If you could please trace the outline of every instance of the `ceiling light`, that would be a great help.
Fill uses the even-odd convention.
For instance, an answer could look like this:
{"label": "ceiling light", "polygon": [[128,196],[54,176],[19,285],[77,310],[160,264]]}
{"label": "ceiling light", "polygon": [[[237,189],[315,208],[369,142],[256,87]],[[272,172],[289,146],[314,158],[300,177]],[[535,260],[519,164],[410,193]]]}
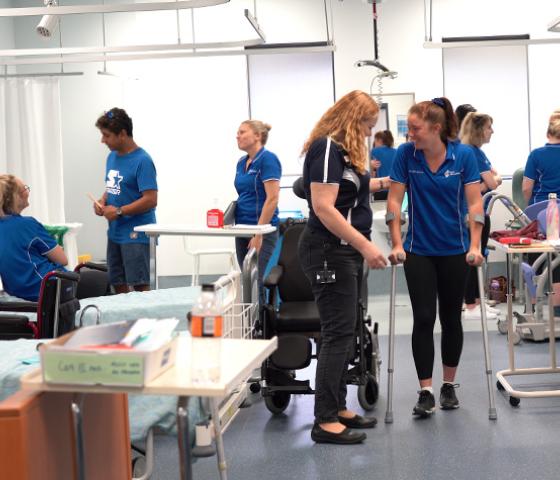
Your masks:
{"label": "ceiling light", "polygon": [[555,32],[559,32],[560,34],[560,17],[559,17],[554,20],[548,25],[548,31]]}
{"label": "ceiling light", "polygon": [[[45,38],[50,38],[54,32],[56,28],[58,21],[58,15],[53,15],[47,14],[42,17],[39,23],[36,27],[36,32],[41,36]],[[44,6],[49,7],[57,6],[57,0],[44,0]]]}

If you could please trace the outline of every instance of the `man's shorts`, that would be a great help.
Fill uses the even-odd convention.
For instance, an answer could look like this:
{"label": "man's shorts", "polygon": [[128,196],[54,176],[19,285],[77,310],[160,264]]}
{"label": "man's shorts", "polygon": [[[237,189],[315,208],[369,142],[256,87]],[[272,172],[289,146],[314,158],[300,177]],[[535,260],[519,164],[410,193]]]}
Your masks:
{"label": "man's shorts", "polygon": [[149,267],[149,244],[137,243],[132,243],[118,244],[108,239],[107,250],[107,261],[109,273],[109,277],[111,285],[124,285],[137,286],[150,284]]}

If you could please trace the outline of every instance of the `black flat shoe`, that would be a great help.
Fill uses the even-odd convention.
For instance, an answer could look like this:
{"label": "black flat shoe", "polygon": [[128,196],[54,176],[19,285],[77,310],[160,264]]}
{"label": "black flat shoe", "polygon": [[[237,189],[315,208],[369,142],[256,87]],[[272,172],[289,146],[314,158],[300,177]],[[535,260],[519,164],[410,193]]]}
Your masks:
{"label": "black flat shoe", "polygon": [[339,416],[338,417],[339,422],[349,428],[359,429],[370,428],[374,428],[377,423],[377,419],[374,417],[365,417],[358,415],[353,416],[355,417],[350,418],[346,418]]}
{"label": "black flat shoe", "polygon": [[360,443],[366,439],[366,434],[355,432],[347,428],[345,428],[341,433],[332,433],[322,429],[318,424],[314,424],[311,433],[311,437],[314,442],[319,443],[344,444],[348,445]]}

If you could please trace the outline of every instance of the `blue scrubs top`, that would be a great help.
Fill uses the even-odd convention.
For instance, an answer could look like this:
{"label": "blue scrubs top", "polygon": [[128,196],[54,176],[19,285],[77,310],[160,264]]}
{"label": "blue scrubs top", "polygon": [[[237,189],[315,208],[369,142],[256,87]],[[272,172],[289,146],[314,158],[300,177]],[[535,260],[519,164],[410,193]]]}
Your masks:
{"label": "blue scrubs top", "polygon": [[339,187],[334,206],[349,223],[367,238],[370,238],[372,222],[372,213],[369,200],[369,187],[370,175],[367,170],[362,174],[352,165],[346,151],[342,147],[331,140],[329,145],[329,140],[325,137],[316,140],[311,144],[305,158],[303,173],[304,188],[309,208],[309,215],[308,226],[312,229],[320,232],[327,236],[334,236],[322,223],[313,210],[310,188],[310,183],[322,183],[338,185]]}
{"label": "blue scrubs top", "polygon": [[396,149],[391,147],[385,146],[381,146],[372,149],[370,155],[372,159],[375,159],[381,162],[381,165],[377,171],[377,177],[384,177],[389,176],[391,171],[394,160],[396,153]]}
{"label": "blue scrubs top", "polygon": [[[113,151],[108,156],[106,166],[106,189],[107,197],[106,204],[119,207],[129,204],[141,198],[144,190],[157,190],[156,170],[150,155],[140,147],[132,152],[122,156]],[[134,227],[157,222],[154,208],[140,214],[134,215],[124,215],[109,223],[108,238],[112,241],[119,244],[134,243],[150,243],[145,233],[134,232]]]}
{"label": "blue scrubs top", "polygon": [[[491,171],[492,167],[490,162],[485,153],[477,146],[469,145],[473,150],[473,152],[477,161],[477,166],[480,174],[482,174]],[[487,198],[483,207],[485,212],[491,199],[491,198]],[[483,181],[481,177],[481,184]]]}
{"label": "blue scrubs top", "polygon": [[537,148],[530,153],[525,167],[524,176],[534,181],[534,185],[531,197],[528,203],[530,205],[544,200],[548,200],[549,193],[555,193],[560,196],[560,144],[547,144],[543,147]]}
{"label": "blue scrubs top", "polygon": [[445,160],[436,173],[431,172],[422,151],[416,149],[413,143],[406,143],[399,146],[391,174],[391,180],[405,185],[408,191],[409,203],[408,207],[409,225],[404,247],[405,251],[423,256],[447,256],[465,253],[469,248],[468,227],[464,221],[465,201],[464,186],[473,183],[479,183],[480,177],[473,151],[470,147],[448,141]]}
{"label": "blue scrubs top", "polygon": [[[273,180],[280,181],[281,175],[281,165],[277,156],[263,147],[255,156],[255,157],[246,170],[246,163],[248,155],[243,156],[237,163],[234,185],[238,194],[235,216],[235,223],[242,224],[257,225],[266,199],[266,192],[264,186],[265,182]],[[278,207],[274,213],[270,222],[275,227],[278,223]]]}
{"label": "blue scrubs top", "polygon": [[54,270],[65,270],[62,266],[52,262],[45,255],[57,246],[57,242],[36,219],[32,217],[16,215],[8,215],[0,218],[0,273],[4,289],[9,294],[30,301],[37,301],[43,276]]}

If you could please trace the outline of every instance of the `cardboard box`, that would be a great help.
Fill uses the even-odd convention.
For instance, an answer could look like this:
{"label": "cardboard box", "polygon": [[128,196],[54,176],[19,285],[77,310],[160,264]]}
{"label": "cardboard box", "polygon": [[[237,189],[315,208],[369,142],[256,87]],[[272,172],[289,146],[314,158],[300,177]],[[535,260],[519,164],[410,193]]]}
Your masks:
{"label": "cardboard box", "polygon": [[[46,383],[86,385],[133,386],[141,387],[174,365],[178,341],[176,336],[156,350],[120,349],[105,348],[91,349],[82,349],[79,345],[90,345],[99,343],[99,330],[103,330],[104,334],[119,334],[131,324],[127,322],[120,322],[114,324],[86,327],[76,330],[54,340],[40,347],[40,352],[43,378]],[[67,343],[72,339],[74,339],[69,347]],[[74,337],[79,334],[79,342]]]}

